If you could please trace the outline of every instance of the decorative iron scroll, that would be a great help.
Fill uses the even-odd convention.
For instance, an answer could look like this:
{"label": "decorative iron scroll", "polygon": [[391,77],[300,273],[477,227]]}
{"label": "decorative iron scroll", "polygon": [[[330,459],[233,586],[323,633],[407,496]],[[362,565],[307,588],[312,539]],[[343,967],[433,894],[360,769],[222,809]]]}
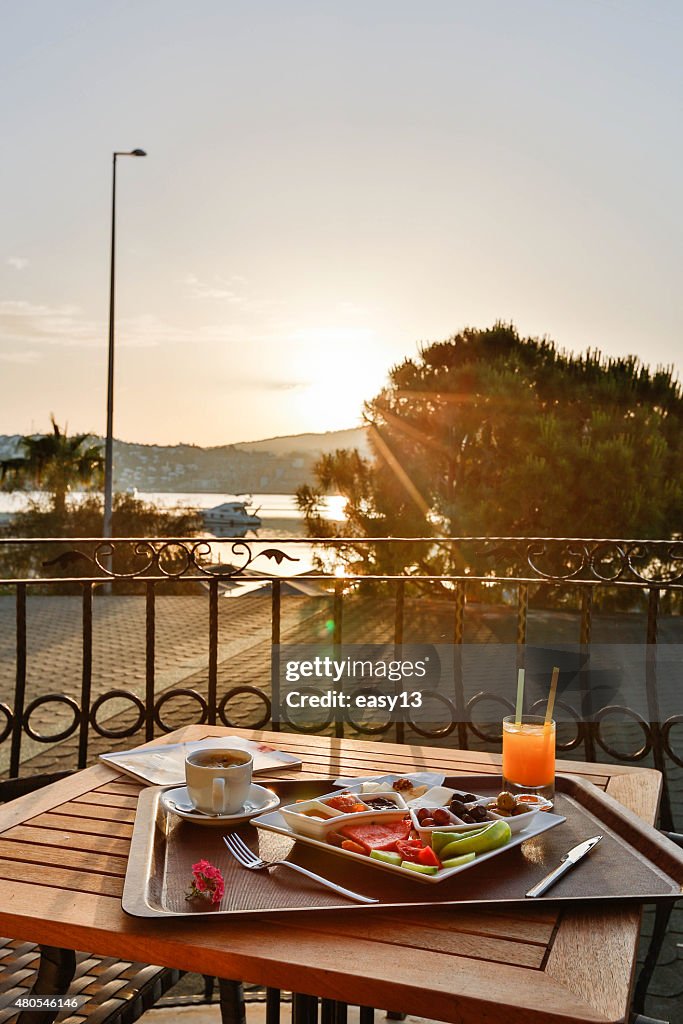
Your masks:
{"label": "decorative iron scroll", "polygon": [[[493,562],[492,578],[504,578],[530,571],[537,578],[555,582],[570,581],[590,581],[605,584],[636,582],[648,585],[658,584],[668,586],[683,582],[683,541],[595,540],[552,538],[483,538],[483,546],[478,546],[477,556]],[[505,563],[505,571],[499,574],[496,570],[503,559]],[[464,544],[470,538],[462,538]]]}
{"label": "decorative iron scroll", "polygon": [[[278,566],[284,561],[297,562],[297,558],[277,548],[267,548],[254,551],[248,542],[242,540],[229,542],[229,552],[235,562],[213,563],[207,560],[213,555],[212,547],[226,541],[190,540],[119,540],[113,539],[97,542],[91,555],[76,548],[62,552],[54,558],[41,562],[44,568],[58,567],[65,570],[75,567],[90,567],[111,579],[131,579],[147,577],[156,573],[170,579],[191,576],[226,579],[243,574],[258,557],[274,560]],[[122,560],[131,566],[125,570],[116,567]]]}

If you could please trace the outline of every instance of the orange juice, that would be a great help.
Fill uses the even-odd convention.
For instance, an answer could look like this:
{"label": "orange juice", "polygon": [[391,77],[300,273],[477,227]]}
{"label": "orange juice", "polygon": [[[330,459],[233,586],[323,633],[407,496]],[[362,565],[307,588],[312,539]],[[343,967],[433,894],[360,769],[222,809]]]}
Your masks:
{"label": "orange juice", "polygon": [[555,722],[551,721],[545,726],[543,717],[524,715],[519,725],[515,720],[515,716],[508,716],[503,721],[503,744],[502,771],[505,789],[516,791],[538,792],[551,798],[554,789],[555,767]]}

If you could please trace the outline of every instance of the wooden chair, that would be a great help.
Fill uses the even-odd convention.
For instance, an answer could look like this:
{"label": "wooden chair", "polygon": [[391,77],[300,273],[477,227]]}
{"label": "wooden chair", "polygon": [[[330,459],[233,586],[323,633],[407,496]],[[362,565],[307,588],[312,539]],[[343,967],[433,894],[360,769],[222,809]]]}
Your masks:
{"label": "wooden chair", "polygon": [[[68,997],[87,997],[77,1009],[64,1010],[55,1017],[65,1024],[132,1024],[181,978],[180,971],[78,952],[75,956],[75,973],[68,989]],[[29,1024],[31,1020],[48,1021],[48,1014],[24,1009],[19,1015],[12,1005],[17,998],[30,995],[41,967],[44,980],[51,972],[46,963],[50,958],[50,949],[16,939],[0,938],[0,1024],[12,1024],[16,1021]],[[59,964],[54,964],[54,970],[59,972]]]}

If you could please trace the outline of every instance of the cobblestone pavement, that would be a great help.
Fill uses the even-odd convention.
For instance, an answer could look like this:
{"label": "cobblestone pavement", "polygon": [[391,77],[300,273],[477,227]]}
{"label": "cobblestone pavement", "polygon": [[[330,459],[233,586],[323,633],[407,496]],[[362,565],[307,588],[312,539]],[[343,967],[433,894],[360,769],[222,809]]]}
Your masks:
{"label": "cobblestone pavement", "polygon": [[[81,609],[80,598],[39,596],[28,598],[27,702],[48,693],[64,693],[79,698],[81,665]],[[145,598],[97,596],[93,612],[93,697],[114,687],[145,694]],[[207,695],[208,597],[198,596],[158,596],[156,606],[156,693],[181,685]],[[266,596],[221,599],[219,613],[218,689],[219,697],[234,685],[251,685],[270,691],[271,607]],[[675,908],[648,997],[646,1012],[675,1024],[683,1024],[683,916],[683,906]],[[332,599],[285,597],[282,602],[282,643],[329,641],[333,612]],[[344,642],[384,642],[393,640],[394,603],[378,597],[345,602],[343,626]],[[452,610],[442,602],[424,598],[406,602],[405,642],[449,643],[452,638]],[[515,610],[484,605],[467,607],[465,641],[471,643],[514,643],[516,628]],[[578,638],[578,616],[568,612],[531,611],[529,615],[528,640],[535,644],[570,642]],[[76,737],[57,744],[39,744],[24,738],[22,773],[51,771],[76,764]],[[0,598],[0,700],[12,705],[14,686],[14,600],[4,596]],[[644,615],[595,615],[593,643],[642,643],[645,633]],[[187,697],[177,697],[163,708],[163,721],[169,730],[197,719],[198,705]],[[54,705],[37,708],[30,721],[34,729],[48,733],[69,724],[72,712]],[[263,714],[263,702],[255,697],[231,702],[226,711],[235,726],[252,726]],[[670,764],[668,778],[676,827],[683,832],[683,770]],[[610,737],[623,751],[636,750],[643,738],[637,726],[620,723]],[[120,728],[134,721],[133,713],[114,700],[99,716],[110,727]],[[102,751],[129,747],[142,739],[141,733],[117,742],[92,735],[89,751],[91,760]],[[680,618],[662,617],[658,636],[662,644],[683,641],[683,624]],[[652,929],[652,913],[645,911],[639,958],[642,963]],[[683,710],[683,698],[679,690],[667,696],[673,710]],[[0,772],[7,769],[8,743],[0,747]],[[453,734],[439,742],[446,747],[455,743]],[[567,756],[583,759],[581,750]],[[601,761],[614,760],[601,752]]]}

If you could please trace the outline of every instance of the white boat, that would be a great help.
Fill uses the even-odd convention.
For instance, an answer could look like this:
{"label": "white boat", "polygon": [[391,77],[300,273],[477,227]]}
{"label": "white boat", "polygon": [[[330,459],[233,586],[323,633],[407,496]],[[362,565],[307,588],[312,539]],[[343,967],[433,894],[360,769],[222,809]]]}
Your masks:
{"label": "white boat", "polygon": [[247,503],[236,501],[234,502],[226,502],[202,512],[204,523],[207,529],[233,527],[238,527],[255,529],[262,525],[261,518],[253,511],[247,508]]}

